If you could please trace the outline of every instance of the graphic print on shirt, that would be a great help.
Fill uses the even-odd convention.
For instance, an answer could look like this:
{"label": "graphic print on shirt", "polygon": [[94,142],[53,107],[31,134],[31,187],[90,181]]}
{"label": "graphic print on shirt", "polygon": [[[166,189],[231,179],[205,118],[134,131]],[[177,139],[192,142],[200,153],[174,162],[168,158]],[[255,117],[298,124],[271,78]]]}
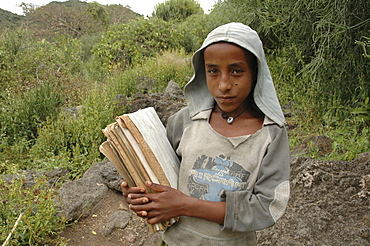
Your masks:
{"label": "graphic print on shirt", "polygon": [[247,189],[247,183],[250,173],[237,163],[231,161],[229,157],[225,157],[224,155],[220,155],[214,158],[205,155],[201,155],[195,162],[192,169],[190,171],[188,186],[189,192],[192,197],[209,201],[221,201],[221,196],[225,190],[235,191]]}

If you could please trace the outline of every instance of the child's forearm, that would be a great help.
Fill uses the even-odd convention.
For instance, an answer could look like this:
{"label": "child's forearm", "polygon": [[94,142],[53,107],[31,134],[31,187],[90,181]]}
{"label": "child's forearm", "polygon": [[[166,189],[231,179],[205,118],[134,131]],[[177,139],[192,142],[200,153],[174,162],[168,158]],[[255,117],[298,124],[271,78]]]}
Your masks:
{"label": "child's forearm", "polygon": [[220,224],[223,224],[224,222],[225,213],[226,209],[226,203],[224,202],[218,202],[206,201],[190,197],[183,202],[185,203],[184,208],[184,213],[183,215],[187,216],[200,218]]}
{"label": "child's forearm", "polygon": [[[146,218],[148,222],[152,224],[160,222],[167,219],[179,216],[184,216],[195,217],[214,222],[222,225],[224,222],[226,203],[224,202],[214,202],[202,200],[188,196],[177,190],[169,187],[149,182],[147,185],[151,190],[156,191],[156,193],[138,193],[140,192],[131,193],[129,198],[130,208],[140,216]],[[144,203],[143,199],[148,199]]]}

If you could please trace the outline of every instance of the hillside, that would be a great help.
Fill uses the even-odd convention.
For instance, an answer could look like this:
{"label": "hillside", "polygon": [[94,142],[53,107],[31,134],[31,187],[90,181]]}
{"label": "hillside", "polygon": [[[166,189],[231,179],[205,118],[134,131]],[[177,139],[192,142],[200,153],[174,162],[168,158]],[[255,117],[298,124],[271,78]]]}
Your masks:
{"label": "hillside", "polygon": [[5,27],[15,27],[19,25],[20,21],[21,21],[26,17],[19,15],[18,15],[6,10],[4,10],[0,8],[0,27],[1,29]]}
{"label": "hillside", "polygon": [[[20,26],[22,24],[26,24],[33,33],[41,39],[47,39],[51,37],[56,33],[67,33],[74,37],[80,37],[86,34],[96,33],[105,31],[109,25],[123,23],[141,16],[141,15],[133,11],[129,8],[119,4],[103,5],[96,3],[89,3],[77,0],[70,0],[65,2],[53,1],[43,6],[36,6],[32,4],[25,4],[25,15],[18,15],[6,10],[0,9],[0,28],[12,28]],[[80,30],[78,35],[65,31],[72,29]]]}

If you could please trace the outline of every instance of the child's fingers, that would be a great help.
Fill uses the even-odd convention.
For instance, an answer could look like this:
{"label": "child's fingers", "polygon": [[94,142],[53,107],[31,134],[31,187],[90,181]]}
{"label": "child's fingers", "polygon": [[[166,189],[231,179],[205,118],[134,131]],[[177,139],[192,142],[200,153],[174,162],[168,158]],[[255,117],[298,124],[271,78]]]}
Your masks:
{"label": "child's fingers", "polygon": [[125,188],[129,186],[128,185],[126,181],[122,179],[121,179],[119,183],[119,186],[120,184],[121,188]]}
{"label": "child's fingers", "polygon": [[129,194],[127,198],[130,200],[130,204],[134,205],[138,205],[145,204],[149,202],[149,199],[146,197],[133,198],[136,197],[132,194]]}
{"label": "child's fingers", "polygon": [[137,215],[141,217],[147,217],[148,215],[147,211],[140,211],[135,213],[137,214]]}
{"label": "child's fingers", "polygon": [[166,191],[170,189],[170,187],[163,185],[158,184],[150,182],[151,181],[146,181],[145,184],[148,188],[156,192],[162,192]]}

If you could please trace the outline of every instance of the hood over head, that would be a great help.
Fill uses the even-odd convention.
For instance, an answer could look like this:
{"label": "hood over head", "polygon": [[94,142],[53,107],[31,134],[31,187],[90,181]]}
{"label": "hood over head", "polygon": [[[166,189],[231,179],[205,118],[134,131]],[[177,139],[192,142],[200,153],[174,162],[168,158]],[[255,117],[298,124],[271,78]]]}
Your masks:
{"label": "hood over head", "polygon": [[203,53],[205,48],[213,43],[222,42],[227,42],[235,44],[251,52],[257,59],[258,74],[257,75],[257,82],[254,89],[254,93],[253,97],[256,105],[266,116],[281,126],[286,122],[277,97],[265,56],[262,43],[256,31],[241,23],[230,23],[218,27],[209,33],[202,45],[194,54],[192,59],[194,74],[185,87],[185,94],[191,118],[192,117],[203,110],[209,109],[214,107],[214,100],[207,87]]}

